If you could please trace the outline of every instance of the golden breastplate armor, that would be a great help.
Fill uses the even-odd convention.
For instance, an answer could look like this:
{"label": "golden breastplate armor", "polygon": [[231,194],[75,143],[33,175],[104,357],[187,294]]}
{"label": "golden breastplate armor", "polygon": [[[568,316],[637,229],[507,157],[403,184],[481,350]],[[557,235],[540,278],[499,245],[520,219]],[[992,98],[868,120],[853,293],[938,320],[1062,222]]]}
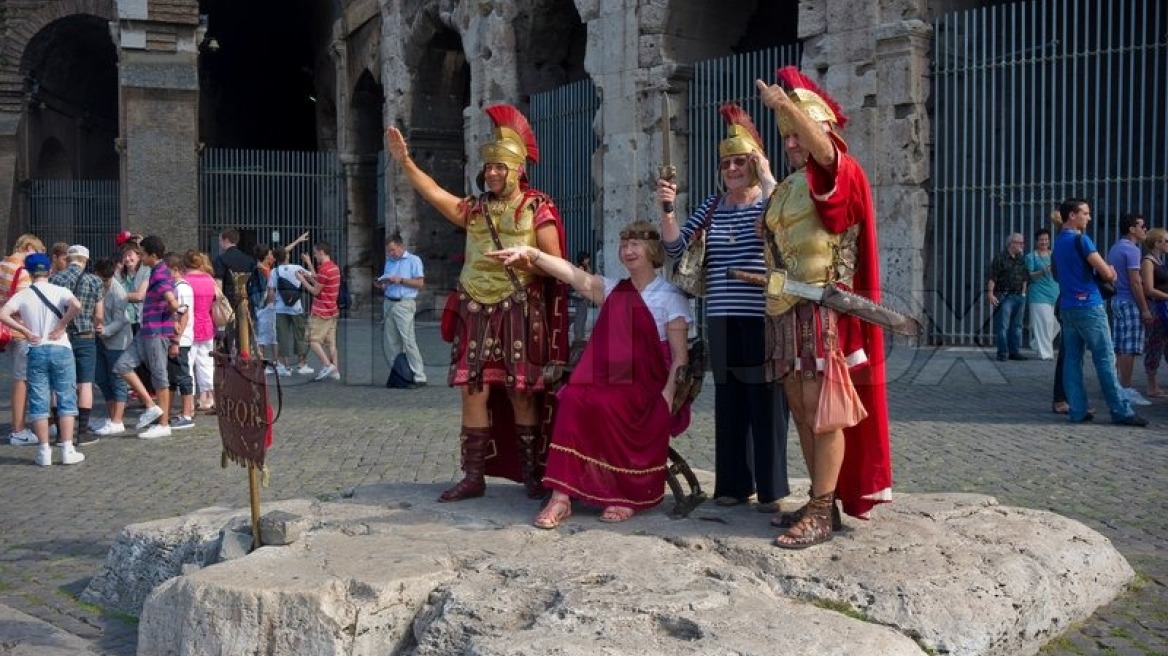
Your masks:
{"label": "golden breastplate armor", "polygon": [[[466,228],[465,262],[460,275],[460,284],[470,297],[482,304],[492,304],[500,302],[516,291],[504,266],[498,261],[484,256],[486,252],[496,250],[495,242],[487,223],[488,214],[503,247],[526,245],[537,246],[534,224],[535,204],[520,195],[511,200],[493,200],[486,196],[469,200],[470,208]],[[532,274],[518,269],[512,269],[521,285],[525,287],[533,280]]]}
{"label": "golden breastplate armor", "polygon": [[[831,282],[851,284],[856,262],[856,237],[859,226],[854,226],[840,234],[832,234],[825,229],[812,201],[805,171],[799,170],[790,175],[776,189],[764,215],[774,246],[768,245],[766,256],[768,267],[785,269],[792,280],[806,283],[823,285]],[[801,300],[797,297],[784,295],[777,299],[767,299],[767,313],[773,316],[785,313]],[[773,254],[777,250],[782,262],[774,262]]]}

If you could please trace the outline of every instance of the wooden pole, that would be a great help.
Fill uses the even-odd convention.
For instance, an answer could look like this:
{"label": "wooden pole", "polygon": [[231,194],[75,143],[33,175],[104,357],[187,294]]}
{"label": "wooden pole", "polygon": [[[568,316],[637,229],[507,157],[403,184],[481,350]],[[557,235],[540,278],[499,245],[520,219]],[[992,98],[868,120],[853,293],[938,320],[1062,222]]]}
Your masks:
{"label": "wooden pole", "polygon": [[252,550],[258,549],[262,545],[260,523],[259,480],[257,467],[252,463],[248,463],[248,470],[249,489],[250,497],[251,525],[253,535]]}
{"label": "wooden pole", "polygon": [[251,320],[250,313],[250,303],[248,298],[246,286],[251,273],[241,273],[237,272],[232,274],[238,301],[236,309],[237,343],[238,357],[245,359],[250,359]]}

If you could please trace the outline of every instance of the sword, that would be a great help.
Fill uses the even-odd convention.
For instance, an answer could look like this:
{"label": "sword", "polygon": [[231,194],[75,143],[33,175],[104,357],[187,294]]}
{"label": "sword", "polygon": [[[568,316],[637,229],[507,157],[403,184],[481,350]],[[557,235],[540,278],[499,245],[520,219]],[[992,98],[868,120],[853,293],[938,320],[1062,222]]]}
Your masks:
{"label": "sword", "polygon": [[840,288],[832,283],[821,286],[791,280],[785,270],[771,270],[765,275],[737,269],[728,269],[727,277],[763,287],[768,298],[788,295],[810,300],[818,304],[845,314],[852,315],[901,335],[916,337],[923,334],[923,327],[918,320],[881,305],[863,296]]}
{"label": "sword", "polygon": [[[671,182],[675,179],[677,172],[676,168],[671,162],[670,143],[671,139],[670,124],[670,107],[668,94],[662,90],[661,97],[661,112],[659,120],[659,127],[662,143],[662,164],[658,172],[659,178]],[[674,212],[674,202],[668,201],[662,203],[662,208],[665,214],[670,214]]]}

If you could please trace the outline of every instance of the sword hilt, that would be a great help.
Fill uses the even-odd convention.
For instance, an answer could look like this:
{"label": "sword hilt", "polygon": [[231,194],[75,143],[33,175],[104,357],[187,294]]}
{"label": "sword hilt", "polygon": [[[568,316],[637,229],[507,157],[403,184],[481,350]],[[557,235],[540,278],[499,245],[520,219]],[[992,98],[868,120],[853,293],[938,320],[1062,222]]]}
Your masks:
{"label": "sword hilt", "polygon": [[[676,177],[676,167],[672,165],[662,165],[659,170],[659,177],[668,182],[673,182]],[[662,201],[662,209],[665,214],[672,214],[675,210],[675,204],[671,201]]]}

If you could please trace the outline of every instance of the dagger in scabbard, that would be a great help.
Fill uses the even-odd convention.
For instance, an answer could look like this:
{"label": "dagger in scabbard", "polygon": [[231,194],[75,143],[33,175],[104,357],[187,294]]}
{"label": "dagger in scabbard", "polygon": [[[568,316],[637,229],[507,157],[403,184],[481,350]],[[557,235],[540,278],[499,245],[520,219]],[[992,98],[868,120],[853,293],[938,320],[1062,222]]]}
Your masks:
{"label": "dagger in scabbard", "polygon": [[[662,146],[662,164],[659,169],[659,178],[672,183],[676,178],[677,170],[671,161],[670,143],[671,139],[670,124],[670,105],[667,92],[661,91],[659,128]],[[662,208],[665,214],[670,214],[674,212],[674,203],[670,201],[662,202]]]}
{"label": "dagger in scabbard", "polygon": [[784,270],[774,269],[762,274],[736,269],[727,269],[727,277],[763,287],[767,296],[776,298],[785,294],[809,300],[844,314],[852,315],[901,335],[916,337],[923,335],[923,326],[917,319],[888,308],[854,292],[843,289],[834,284],[816,285],[791,280]]}

